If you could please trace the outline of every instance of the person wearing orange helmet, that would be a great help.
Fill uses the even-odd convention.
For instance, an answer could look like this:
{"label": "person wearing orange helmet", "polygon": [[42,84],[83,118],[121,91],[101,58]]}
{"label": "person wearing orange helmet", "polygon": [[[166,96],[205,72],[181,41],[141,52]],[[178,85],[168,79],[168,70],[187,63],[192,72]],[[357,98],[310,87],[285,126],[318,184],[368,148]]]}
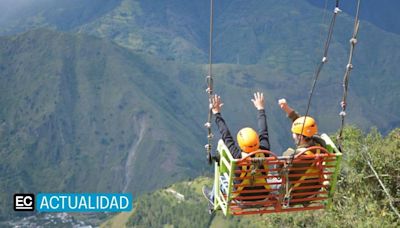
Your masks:
{"label": "person wearing orange helmet", "polygon": [[[234,159],[239,159],[245,154],[250,153],[254,151],[261,150],[270,150],[270,146],[267,122],[266,115],[264,107],[264,97],[263,93],[258,92],[254,94],[254,99],[251,100],[254,106],[258,111],[258,134],[254,129],[249,127],[245,127],[240,130],[237,134],[237,146],[233,137],[221,114],[221,108],[223,105],[221,98],[217,95],[213,96],[210,101],[211,107],[210,107],[212,112],[215,117],[216,124],[222,136],[222,139],[232,155]],[[203,192],[204,196],[208,199],[211,206],[213,203],[213,195],[214,191],[203,186]],[[222,184],[225,180],[221,180]],[[224,178],[223,176],[220,178]]]}
{"label": "person wearing orange helmet", "polygon": [[[288,117],[292,122],[291,133],[292,131],[292,137],[296,145],[297,149],[309,147],[319,145],[323,147],[327,147],[325,142],[318,134],[317,136],[318,131],[318,127],[317,123],[313,117],[307,116],[301,116],[292,108],[288,105],[286,99],[280,99],[278,102],[282,110],[286,113]],[[289,149],[282,154],[290,157],[295,151]]]}
{"label": "person wearing orange helmet", "polygon": [[[303,153],[307,155],[317,154],[321,152],[320,149],[314,150],[307,150],[307,148],[314,146],[326,147],[326,142],[318,135],[318,127],[315,119],[309,116],[301,116],[292,108],[288,105],[285,99],[280,99],[278,102],[282,110],[287,114],[288,118],[292,120],[291,133],[292,131],[292,137],[296,145],[296,149],[288,148],[282,155],[294,158],[294,156],[300,153]],[[291,194],[297,194],[290,199],[302,199],[312,197],[311,195],[304,195],[304,192],[318,192],[321,187],[317,187],[312,189],[308,186],[321,186],[323,184],[317,176],[308,176],[310,175],[299,176],[298,174],[312,173],[317,171],[314,164],[305,163],[301,164],[293,164],[294,169],[289,172],[289,174],[296,174],[295,176],[289,177],[289,181],[296,183],[291,186],[294,187],[308,187],[308,189],[297,190],[290,190]],[[299,202],[291,204],[301,204],[305,207],[309,205],[308,201]],[[299,183],[297,182],[307,179],[307,183]]]}
{"label": "person wearing orange helmet", "polygon": [[221,98],[217,95],[214,95],[211,100],[211,110],[215,117],[215,121],[220,132],[222,136],[223,141],[230,151],[234,158],[241,158],[242,152],[250,153],[259,149],[268,150],[270,149],[268,130],[266,116],[264,106],[264,97],[263,93],[258,92],[254,94],[254,99],[251,99],[255,107],[258,111],[258,123],[259,131],[258,133],[253,129],[249,127],[245,127],[240,130],[237,134],[237,139],[238,147],[236,144],[220,112],[223,105]]}

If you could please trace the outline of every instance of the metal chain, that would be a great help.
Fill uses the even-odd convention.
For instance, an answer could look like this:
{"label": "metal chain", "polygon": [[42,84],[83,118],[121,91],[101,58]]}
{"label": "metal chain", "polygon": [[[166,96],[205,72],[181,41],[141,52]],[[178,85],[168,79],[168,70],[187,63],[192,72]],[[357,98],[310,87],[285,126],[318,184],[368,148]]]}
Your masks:
{"label": "metal chain", "polygon": [[[331,20],[327,38],[325,42],[324,49],[323,57],[321,61],[318,65],[317,69],[316,69],[312,87],[310,93],[308,101],[307,106],[305,117],[309,116],[308,115],[312,97],[315,89],[316,83],[318,79],[323,66],[327,61],[328,52],[333,34],[333,30],[338,13],[342,11],[340,10],[339,5],[339,0],[336,0],[335,9],[334,7],[332,18]],[[294,160],[294,155],[290,157],[288,164],[289,168],[292,166],[293,158]],[[304,120],[302,127],[301,133],[303,133],[305,124]],[[297,148],[300,144],[300,139],[297,144]]]}
{"label": "metal chain", "polygon": [[[330,45],[333,34],[333,30],[336,20],[336,18],[339,12],[341,12],[341,11],[339,7],[339,0],[336,0],[336,4],[333,13],[328,32],[328,35],[324,46],[324,50],[323,57],[321,61],[318,65],[317,69],[316,69],[312,87],[310,93],[307,105],[306,114],[305,112],[305,117],[307,117],[309,113],[309,109],[311,104],[311,99],[312,99],[316,84],[319,77],[321,71],[324,65],[328,60],[327,58]],[[303,133],[304,128],[305,124],[304,120],[302,127],[301,133]],[[300,141],[299,141],[297,146],[299,146]]]}
{"label": "metal chain", "polygon": [[[339,0],[336,0],[335,8],[334,8],[332,17],[328,31],[328,34],[325,43],[324,48],[323,57],[316,70],[313,82],[308,101],[307,106],[305,117],[309,116],[308,115],[312,97],[315,89],[316,83],[319,77],[321,71],[324,65],[328,60],[327,58],[330,45],[333,34],[333,30],[336,20],[337,15],[341,12],[340,8],[339,7]],[[286,181],[285,188],[284,207],[288,207],[290,202],[290,196],[291,188],[289,188],[290,183],[287,179]],[[292,167],[296,152],[297,149],[296,149],[292,155],[291,155],[286,164],[283,170],[283,174],[288,175],[290,167],[291,168]],[[304,120],[302,127],[301,133],[303,133],[305,124]],[[297,147],[300,145],[300,139],[296,146]]]}

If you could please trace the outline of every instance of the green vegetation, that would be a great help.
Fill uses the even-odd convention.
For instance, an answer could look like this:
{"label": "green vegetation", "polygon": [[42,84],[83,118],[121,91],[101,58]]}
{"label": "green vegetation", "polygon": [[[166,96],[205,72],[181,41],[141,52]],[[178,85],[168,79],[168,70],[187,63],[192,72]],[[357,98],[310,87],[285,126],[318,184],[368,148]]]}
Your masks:
{"label": "green vegetation", "polygon": [[200,178],[187,182],[183,182],[172,185],[167,189],[172,189],[184,195],[185,199],[181,200],[165,189],[140,197],[137,202],[135,211],[126,225],[137,227],[241,227],[249,226],[254,227],[396,227],[400,225],[399,220],[389,206],[388,200],[363,158],[362,153],[367,155],[396,202],[395,206],[400,210],[399,197],[400,199],[399,185],[400,171],[398,166],[400,145],[400,129],[395,129],[384,138],[374,129],[366,135],[359,129],[348,126],[345,130],[344,149],[345,147],[343,166],[339,180],[337,191],[334,197],[334,204],[330,210],[322,211],[273,214],[258,216],[241,216],[225,218],[220,211],[214,218],[207,214],[207,204],[200,191],[202,185],[211,185],[212,181],[208,178]]}
{"label": "green vegetation", "polygon": [[[180,67],[174,64],[160,67],[163,63],[142,54],[132,53],[114,44],[89,36],[69,34],[40,29],[18,36],[0,39],[0,135],[0,170],[2,174],[0,178],[0,217],[11,216],[12,196],[14,192],[89,192],[104,191],[108,192],[131,191],[135,194],[164,186],[185,178],[197,175],[204,169],[199,161],[202,157],[202,153],[194,153],[192,148],[201,148],[198,130],[199,126],[184,116],[183,109],[192,101],[188,100],[178,103],[170,101],[191,93],[187,88],[180,86],[176,77],[186,77],[187,67]],[[193,107],[192,111],[200,110],[200,107]],[[156,85],[154,81],[164,81]]]}
{"label": "green vegetation", "polygon": [[[163,225],[174,225],[178,224],[183,227],[206,227],[210,221],[208,214],[204,213],[207,206],[206,201],[202,198],[201,191],[197,186],[200,186],[205,183],[211,183],[202,179],[197,179],[192,182],[185,182],[176,184],[167,189],[160,190],[152,194],[147,194],[135,204],[136,211],[130,219],[128,223],[134,224],[145,227],[160,227]],[[180,199],[173,192],[167,191],[172,189],[178,193],[184,195],[184,199]]]}
{"label": "green vegetation", "polygon": [[[207,115],[207,96],[204,91],[208,45],[208,1],[166,0],[143,1],[133,0],[94,1],[64,1],[38,0],[37,7],[20,10],[23,15],[3,14],[0,18],[0,34],[12,34],[0,38],[0,184],[0,220],[16,215],[10,210],[13,192],[79,192],[102,191],[106,192],[127,191],[139,195],[185,179],[210,174],[204,164],[205,156],[203,146],[206,141],[206,132],[203,126]],[[223,114],[233,134],[243,126],[256,126],[255,113],[249,100],[253,92],[260,90],[265,93],[272,150],[278,154],[290,145],[290,124],[276,103],[279,98],[285,97],[291,105],[303,114],[315,64],[319,58],[327,25],[322,22],[323,12],[304,1],[251,1],[227,0],[216,1],[214,59],[215,92],[221,95],[224,101]],[[400,35],[385,32],[362,20],[354,62],[355,68],[351,76],[347,121],[365,130],[374,125],[385,134],[400,125],[400,81],[397,77],[400,67],[399,63]],[[342,89],[341,84],[352,26],[352,17],[341,13],[336,25],[328,65],[324,68],[313,99],[310,114],[317,118],[321,131],[331,133],[337,130],[339,123],[338,112]],[[215,137],[220,137],[214,128]]]}

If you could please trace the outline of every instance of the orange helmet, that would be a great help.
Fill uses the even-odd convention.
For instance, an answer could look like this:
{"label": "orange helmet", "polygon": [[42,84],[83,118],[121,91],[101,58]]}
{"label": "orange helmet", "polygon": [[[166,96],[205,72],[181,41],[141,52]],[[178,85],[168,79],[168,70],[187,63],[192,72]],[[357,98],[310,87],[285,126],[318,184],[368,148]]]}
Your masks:
{"label": "orange helmet", "polygon": [[[293,122],[292,126],[291,131],[296,134],[303,135],[308,137],[312,137],[313,135],[317,134],[318,130],[317,124],[315,120],[311,117],[307,116],[305,117],[303,116],[298,118]],[[303,127],[304,124],[304,129]]]}
{"label": "orange helmet", "polygon": [[258,135],[255,130],[251,129],[253,128],[245,127],[247,128],[243,128],[238,132],[237,137],[237,141],[242,151],[249,153],[255,151],[259,149],[259,139]]}

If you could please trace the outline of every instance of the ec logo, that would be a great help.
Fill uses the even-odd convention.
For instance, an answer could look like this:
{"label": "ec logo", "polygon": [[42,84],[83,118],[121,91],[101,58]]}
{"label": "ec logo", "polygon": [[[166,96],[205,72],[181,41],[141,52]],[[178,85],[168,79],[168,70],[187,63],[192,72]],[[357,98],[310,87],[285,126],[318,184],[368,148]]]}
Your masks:
{"label": "ec logo", "polygon": [[35,195],[33,194],[17,193],[15,194],[14,195],[14,211],[34,211],[35,207]]}

